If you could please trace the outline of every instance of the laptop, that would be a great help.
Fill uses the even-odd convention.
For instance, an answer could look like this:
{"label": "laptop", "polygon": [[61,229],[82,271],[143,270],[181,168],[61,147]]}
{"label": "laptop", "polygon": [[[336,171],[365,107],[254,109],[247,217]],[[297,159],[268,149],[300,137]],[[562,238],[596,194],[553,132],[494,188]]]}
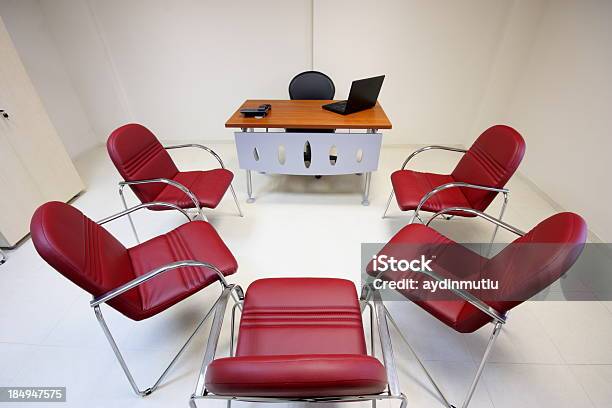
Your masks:
{"label": "laptop", "polygon": [[385,75],[353,81],[351,87],[348,100],[331,103],[322,106],[322,108],[339,114],[345,115],[361,111],[375,106]]}

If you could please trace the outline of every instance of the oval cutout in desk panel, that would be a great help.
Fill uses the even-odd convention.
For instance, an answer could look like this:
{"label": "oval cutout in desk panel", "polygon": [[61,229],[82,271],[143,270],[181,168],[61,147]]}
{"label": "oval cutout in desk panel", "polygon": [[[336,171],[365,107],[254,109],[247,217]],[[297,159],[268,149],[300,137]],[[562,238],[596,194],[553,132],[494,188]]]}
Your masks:
{"label": "oval cutout in desk panel", "polygon": [[285,145],[279,145],[278,148],[278,152],[277,157],[278,155],[278,160],[279,164],[284,165],[286,162],[286,150],[284,146]]}
{"label": "oval cutout in desk panel", "polygon": [[338,158],[337,147],[334,145],[332,145],[329,152],[329,160],[331,165],[334,166],[336,165]]}
{"label": "oval cutout in desk panel", "polygon": [[255,161],[259,161],[260,159],[259,153],[257,148],[256,146],[253,150],[253,154]]}
{"label": "oval cutout in desk panel", "polygon": [[306,168],[309,168],[311,164],[312,160],[312,152],[310,142],[307,140],[304,145],[304,164]]}
{"label": "oval cutout in desk panel", "polygon": [[361,163],[363,159],[363,155],[364,155],[363,151],[361,148],[357,150],[356,155],[356,159],[357,163]]}

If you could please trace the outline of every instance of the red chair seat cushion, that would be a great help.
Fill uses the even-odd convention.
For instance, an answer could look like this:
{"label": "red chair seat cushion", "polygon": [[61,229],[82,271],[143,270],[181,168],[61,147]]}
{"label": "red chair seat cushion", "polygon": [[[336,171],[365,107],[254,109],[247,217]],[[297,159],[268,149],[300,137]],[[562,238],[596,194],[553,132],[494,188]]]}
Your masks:
{"label": "red chair seat cushion", "polygon": [[[187,187],[197,198],[201,207],[210,208],[216,208],[219,203],[228,189],[233,178],[233,173],[226,169],[219,168],[205,171],[196,171],[180,172],[175,175],[173,180]],[[182,191],[171,185],[167,185],[154,200],[160,201],[174,204],[182,208],[194,208],[193,201]]]}
{"label": "red chair seat cushion", "polygon": [[[182,260],[195,260],[212,264],[222,271],[225,276],[235,273],[238,266],[236,260],[218,234],[211,225],[203,221],[193,221],[182,225],[170,232],[142,243],[128,250],[134,272],[137,277],[166,264]],[[137,287],[140,296],[140,304],[120,311],[134,320],[141,320],[159,313],[217,280],[217,273],[207,268],[186,267],[166,272]]]}
{"label": "red chair seat cushion", "polygon": [[[411,211],[417,208],[420,201],[425,195],[438,186],[455,181],[450,175],[445,175],[430,173],[425,173],[408,170],[398,170],[391,175],[391,179],[396,198],[398,205],[402,211]],[[445,208],[454,207],[466,207],[471,208],[471,205],[463,193],[461,188],[448,188],[437,193],[427,200],[421,208],[421,210],[435,213]],[[456,215],[471,216],[466,213],[453,214],[452,212],[448,214]]]}
{"label": "red chair seat cushion", "polygon": [[376,358],[364,355],[344,354],[314,354],[312,355],[263,356],[252,356],[221,358],[209,365],[207,372],[207,389],[218,395],[253,396],[266,397],[297,397],[338,396],[377,394],[385,390],[386,376],[384,368]]}
{"label": "red chair seat cushion", "polygon": [[210,365],[206,375],[206,387],[214,393],[221,395],[286,396],[300,397],[354,395],[379,393],[385,390],[387,383],[384,367],[377,359],[368,357],[367,353],[359,303],[354,284],[348,280],[327,278],[280,278],[258,280],[249,286],[244,302],[235,357],[216,360]]}
{"label": "red chair seat cushion", "polygon": [[[400,230],[385,246],[379,253],[394,257],[398,259],[418,259],[423,254],[432,259],[431,267],[438,276],[455,280],[459,278],[469,280],[478,278],[483,266],[487,263],[487,259],[440,234],[432,228],[419,224],[410,224]],[[472,332],[489,322],[491,318],[467,302],[457,297],[455,301],[449,293],[449,300],[433,296],[427,291],[422,292],[408,289],[400,289],[400,293],[447,325],[460,332]],[[416,272],[387,272],[382,275],[382,279],[397,281],[411,278],[417,281],[430,280],[426,275]],[[368,268],[369,275],[375,275],[371,262]]]}

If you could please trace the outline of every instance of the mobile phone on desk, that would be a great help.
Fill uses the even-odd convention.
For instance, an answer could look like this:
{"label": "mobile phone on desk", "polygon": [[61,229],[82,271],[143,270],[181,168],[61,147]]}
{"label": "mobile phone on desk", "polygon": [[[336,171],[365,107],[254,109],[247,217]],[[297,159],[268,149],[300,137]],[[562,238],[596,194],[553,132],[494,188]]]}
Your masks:
{"label": "mobile phone on desk", "polygon": [[263,104],[256,108],[244,108],[240,110],[240,113],[244,115],[246,117],[265,117],[267,114],[271,109],[272,108],[270,104]]}

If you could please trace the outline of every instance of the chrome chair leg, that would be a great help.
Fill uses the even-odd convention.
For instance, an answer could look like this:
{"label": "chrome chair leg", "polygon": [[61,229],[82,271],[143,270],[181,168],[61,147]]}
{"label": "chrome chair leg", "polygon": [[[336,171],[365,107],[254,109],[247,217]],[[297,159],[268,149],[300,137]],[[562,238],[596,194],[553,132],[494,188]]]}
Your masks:
{"label": "chrome chair leg", "polygon": [[6,254],[0,249],[0,265],[4,264],[6,262],[7,258]]}
{"label": "chrome chair leg", "polygon": [[438,385],[428,371],[404,335],[401,331],[399,327],[390,313],[385,306],[385,312],[389,320],[396,331],[399,335],[402,341],[409,349],[411,353],[415,358],[431,384],[434,388],[436,392],[446,406],[448,408],[456,408],[450,404],[443,393]]}
{"label": "chrome chair leg", "polygon": [[490,337],[485,351],[467,394],[461,408],[467,408],[470,402],[474,392],[477,386],[488,358],[496,340],[502,328],[502,323],[496,323],[492,333]]}
{"label": "chrome chair leg", "polygon": [[220,296],[215,302],[211,308],[205,315],[183,345],[157,380],[152,386],[143,390],[140,390],[133,377],[106,323],[99,305],[94,307],[94,313],[120,365],[134,392],[139,396],[143,397],[149,395],[157,389],[162,382],[199,331],[211,314],[215,309],[221,298]]}
{"label": "chrome chair leg", "polygon": [[236,302],[232,308],[231,320],[230,341],[230,357],[234,357],[235,332],[236,322],[236,310],[240,307],[240,303]]}
{"label": "chrome chair leg", "polygon": [[[493,347],[503,325],[499,321],[495,325],[490,337],[485,351],[482,358],[463,403],[460,407],[467,408],[475,391]],[[389,311],[385,308],[385,312],[389,320],[399,335],[402,341],[409,349],[415,357],[421,368],[436,391],[443,401],[447,408],[455,408],[455,406],[449,403],[439,387],[421,361],[397,325]]]}
{"label": "chrome chair leg", "polygon": [[385,218],[387,213],[390,206],[390,204],[394,195],[394,191],[393,188],[388,199],[385,210],[383,214],[382,219],[384,219]]}
{"label": "chrome chair leg", "polygon": [[237,208],[239,213],[240,217],[244,217],[243,213],[239,204],[239,202],[236,193],[232,184],[230,184],[230,189],[232,194]]}
{"label": "chrome chair leg", "polygon": [[375,346],[375,313],[373,305],[370,301],[363,302],[362,314],[367,307],[368,309],[370,325],[370,355],[374,357],[376,353]]}
{"label": "chrome chair leg", "polygon": [[[128,214],[128,219],[132,230],[136,240],[136,243],[140,244],[140,240],[136,229],[132,218],[131,214]],[[124,194],[123,190],[125,186],[124,184],[120,184],[119,189],[119,194],[120,196],[125,210],[129,209],[128,208]]]}

